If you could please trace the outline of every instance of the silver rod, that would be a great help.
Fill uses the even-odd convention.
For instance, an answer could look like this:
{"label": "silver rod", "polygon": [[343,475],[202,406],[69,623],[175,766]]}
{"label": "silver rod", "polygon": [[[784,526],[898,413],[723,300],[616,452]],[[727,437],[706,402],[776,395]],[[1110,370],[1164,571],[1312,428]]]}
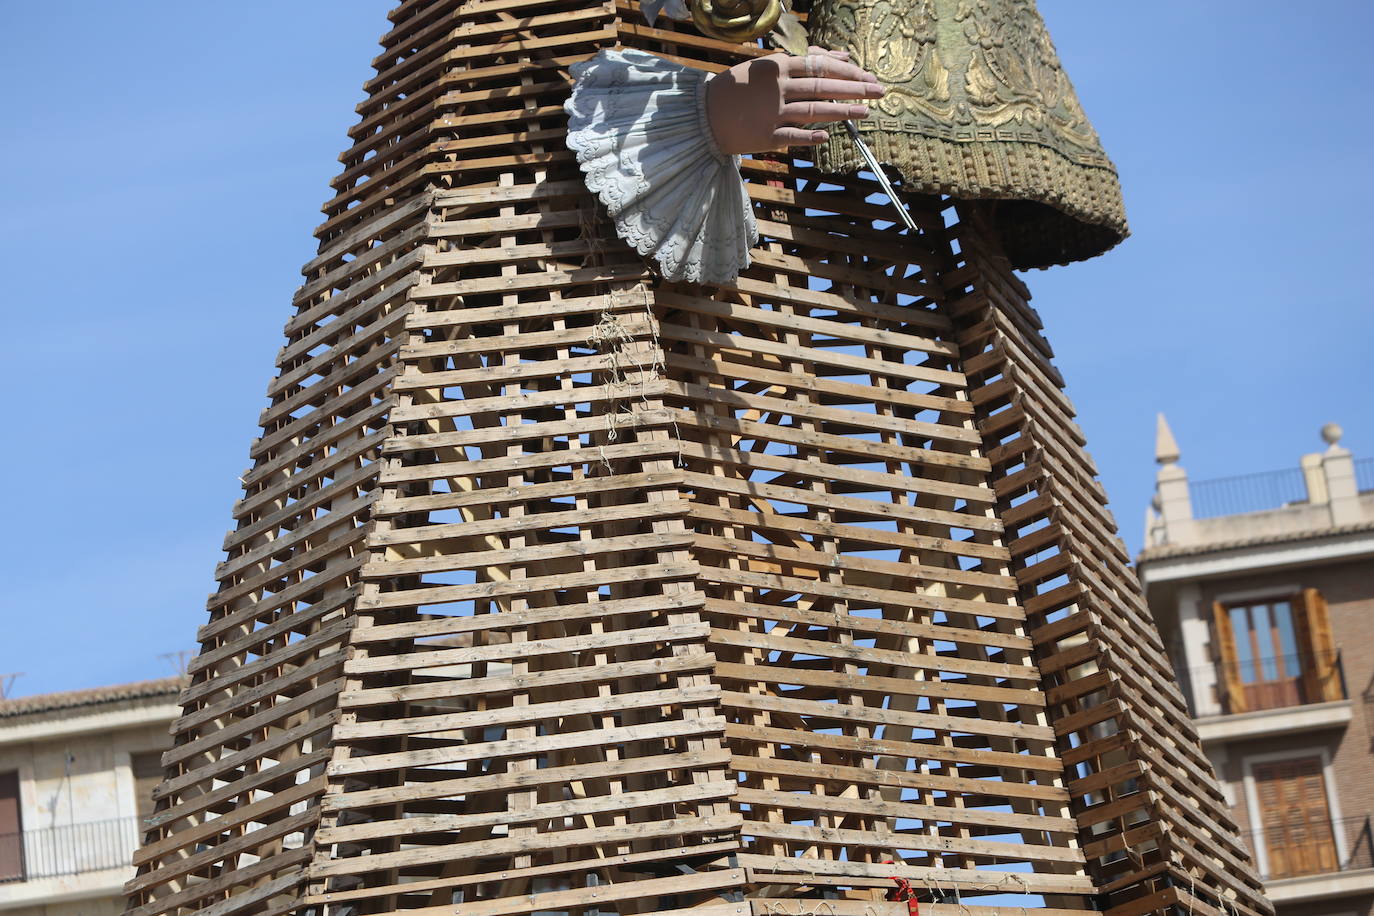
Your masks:
{"label": "silver rod", "polygon": [[858,132],[857,127],[852,120],[844,120],[844,124],[849,136],[856,146],[879,182],[883,190],[899,213],[902,222],[912,231],[917,231],[917,227],[907,208],[898,196],[896,191],[887,176],[881,164]]}

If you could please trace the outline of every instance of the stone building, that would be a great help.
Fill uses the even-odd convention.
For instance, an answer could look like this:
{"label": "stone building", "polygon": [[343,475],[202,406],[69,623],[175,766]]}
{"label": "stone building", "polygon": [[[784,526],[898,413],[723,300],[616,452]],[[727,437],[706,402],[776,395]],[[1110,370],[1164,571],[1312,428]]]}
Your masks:
{"label": "stone building", "polygon": [[161,777],[160,756],[170,743],[169,724],[180,711],[175,702],[184,682],[178,677],[0,701],[0,912],[5,916],[113,916],[123,909],[122,884],[135,874],[130,862],[140,838],[139,819],[152,812],[151,790]]}
{"label": "stone building", "polygon": [[1295,469],[1208,481],[1189,482],[1171,431],[1161,416],[1157,439],[1158,483],[1137,567],[1206,751],[1216,768],[1280,915],[1374,914],[1374,856],[1371,817],[1374,807],[1374,561],[1374,457],[1357,461],[1339,442],[1342,430],[1332,423],[1322,430],[1326,450],[1303,457]]}

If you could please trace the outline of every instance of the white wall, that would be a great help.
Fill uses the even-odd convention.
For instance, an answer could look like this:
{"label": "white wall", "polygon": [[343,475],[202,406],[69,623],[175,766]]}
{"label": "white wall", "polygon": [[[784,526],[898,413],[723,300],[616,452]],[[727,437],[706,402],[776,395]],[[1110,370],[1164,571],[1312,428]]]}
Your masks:
{"label": "white wall", "polygon": [[26,869],[36,876],[22,882],[0,884],[0,910],[27,916],[114,916],[122,910],[120,887],[133,873],[132,866],[99,867],[127,861],[138,844],[137,803],[130,761],[133,754],[162,751],[170,745],[168,727],[179,710],[165,696],[70,710],[41,713],[0,721],[0,771],[18,771]]}

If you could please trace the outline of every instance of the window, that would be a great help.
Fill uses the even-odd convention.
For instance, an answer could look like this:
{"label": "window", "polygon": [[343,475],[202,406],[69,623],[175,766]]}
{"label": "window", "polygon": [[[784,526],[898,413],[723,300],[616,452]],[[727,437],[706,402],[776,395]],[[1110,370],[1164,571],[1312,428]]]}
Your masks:
{"label": "window", "polygon": [[1338,864],[1321,758],[1312,756],[1252,765],[1252,771],[1259,810],[1259,822],[1267,864],[1267,877],[1276,878],[1336,871]]}
{"label": "window", "polygon": [[1344,695],[1326,603],[1316,589],[1306,589],[1298,593],[1242,603],[1217,603],[1214,607],[1215,647],[1219,665],[1222,697],[1226,712],[1233,713],[1277,708],[1342,699]]}
{"label": "window", "polygon": [[1273,601],[1225,608],[1235,643],[1236,675],[1243,685],[1246,709],[1264,709],[1296,705],[1301,702],[1299,682],[1301,668],[1294,631],[1291,600]]}
{"label": "window", "polygon": [[131,754],[131,768],[135,786],[137,815],[139,819],[139,830],[143,829],[145,819],[154,812],[155,806],[152,795],[153,791],[163,778],[163,769],[161,763],[161,751]]}
{"label": "window", "polygon": [[23,880],[24,872],[22,826],[20,816],[19,783],[17,772],[0,773],[0,882]]}

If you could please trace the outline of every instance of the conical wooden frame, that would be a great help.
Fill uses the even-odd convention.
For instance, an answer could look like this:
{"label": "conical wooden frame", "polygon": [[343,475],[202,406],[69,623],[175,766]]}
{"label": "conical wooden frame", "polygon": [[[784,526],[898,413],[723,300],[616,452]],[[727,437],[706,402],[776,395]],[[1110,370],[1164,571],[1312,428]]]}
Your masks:
{"label": "conical wooden frame", "polygon": [[129,895],[129,916],[414,913],[477,916],[530,913],[857,916],[994,916],[1007,910],[1268,914],[1269,909],[1190,726],[1023,289],[989,239],[993,212],[926,197],[911,201],[921,232],[900,234],[866,182],[821,175],[802,160],[759,156],[743,164],[763,238],[750,269],[730,288],[664,284],[615,236],[563,145],[569,65],[619,42],[715,71],[759,50],[706,39],[664,21],[649,29],[633,5],[572,0],[408,0],[397,7],[300,289],[205,627]]}

